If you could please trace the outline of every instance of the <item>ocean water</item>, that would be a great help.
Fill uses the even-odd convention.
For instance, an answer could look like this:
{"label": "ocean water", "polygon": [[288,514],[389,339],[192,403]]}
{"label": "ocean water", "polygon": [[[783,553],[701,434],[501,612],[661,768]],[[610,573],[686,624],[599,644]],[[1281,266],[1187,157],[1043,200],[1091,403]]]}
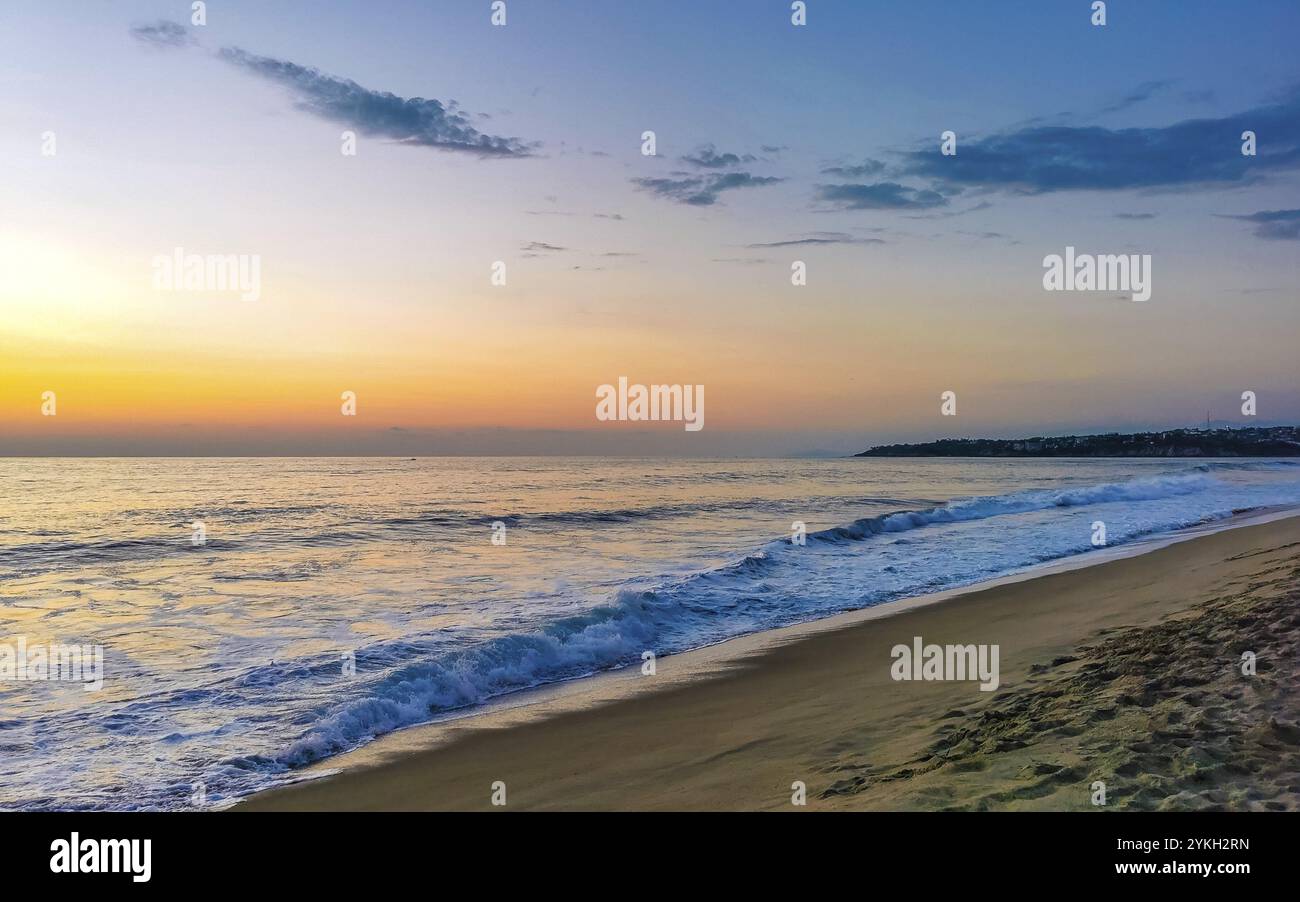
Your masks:
{"label": "ocean water", "polygon": [[[449,459],[0,459],[0,643],[103,645],[105,682],[95,693],[73,683],[0,681],[0,809],[174,809],[190,807],[201,783],[208,803],[224,802],[292,778],[296,769],[406,725],[472,713],[484,701],[513,691],[632,664],[648,649],[661,656],[757,631],[975,582],[1074,555],[1093,553],[1092,523],[1103,520],[1112,547],[1260,507],[1300,504],[1300,465],[1287,461],[1059,460],[650,460],[457,458]],[[806,524],[805,544],[791,541],[796,520]],[[205,542],[193,544],[194,521],[204,524]]]}

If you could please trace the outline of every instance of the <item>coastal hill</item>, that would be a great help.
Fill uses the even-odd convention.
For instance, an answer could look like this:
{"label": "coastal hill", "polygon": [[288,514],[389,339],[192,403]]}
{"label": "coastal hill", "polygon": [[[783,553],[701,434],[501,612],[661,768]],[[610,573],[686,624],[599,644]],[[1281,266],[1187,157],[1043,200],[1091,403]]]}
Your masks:
{"label": "coastal hill", "polygon": [[1300,426],[1278,426],[1235,429],[1181,429],[1159,432],[1127,434],[1114,433],[1079,436],[1039,437],[1020,439],[943,439],[925,443],[878,446],[859,453],[854,457],[1239,457],[1300,457]]}

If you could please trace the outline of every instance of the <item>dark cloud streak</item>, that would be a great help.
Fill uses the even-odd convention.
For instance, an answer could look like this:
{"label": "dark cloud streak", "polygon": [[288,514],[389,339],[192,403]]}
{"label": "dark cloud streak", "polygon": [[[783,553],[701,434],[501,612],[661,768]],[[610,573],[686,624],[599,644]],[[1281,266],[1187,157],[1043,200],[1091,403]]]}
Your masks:
{"label": "dark cloud streak", "polygon": [[[933,187],[968,187],[1028,194],[1078,190],[1104,191],[1246,184],[1262,173],[1300,168],[1300,95],[1295,92],[1285,101],[1222,118],[1189,120],[1162,127],[1111,129],[1100,127],[1045,126],[1024,128],[966,141],[955,156],[944,157],[934,148],[906,153],[900,170],[907,176],[931,181]],[[1241,134],[1249,130],[1267,138],[1261,141],[1257,157],[1241,155]]]}
{"label": "dark cloud streak", "polygon": [[822,232],[795,239],[791,239],[772,242],[756,243],[745,245],[748,249],[770,249],[788,247],[803,246],[846,245],[878,245],[887,243],[882,239],[857,237],[847,233],[833,232]]}
{"label": "dark cloud streak", "polygon": [[730,152],[718,153],[714,145],[709,144],[702,146],[691,154],[683,155],[680,159],[696,167],[710,169],[718,169],[727,168],[745,163],[755,162],[757,158],[751,154],[738,154]]}
{"label": "dark cloud streak", "polygon": [[820,170],[824,174],[849,179],[859,179],[872,177],[881,174],[887,166],[883,161],[868,159],[861,164],[846,166],[833,166]]}
{"label": "dark cloud streak", "polygon": [[365,134],[390,138],[402,144],[468,153],[482,157],[529,157],[536,147],[517,138],[487,135],[474,128],[465,114],[437,100],[420,98],[403,98],[392,93],[369,90],[350,80],[337,78],[291,62],[257,55],[233,47],[220,49],[218,57],[246,72],[288,88],[294,96],[296,108],[320,118],[353,127]]}
{"label": "dark cloud streak", "polygon": [[818,186],[817,198],[843,210],[922,210],[948,205],[947,197],[935,190],[913,188],[894,182],[881,182],[872,184],[845,183]]}
{"label": "dark cloud streak", "polygon": [[[1094,125],[1030,124],[959,142],[957,154],[945,157],[933,143],[902,153],[894,166],[870,159],[859,165],[826,167],[822,173],[860,180],[817,186],[817,198],[840,210],[937,210],[948,206],[950,198],[968,190],[984,195],[1035,195],[1071,191],[1143,191],[1209,189],[1250,185],[1274,174],[1300,169],[1300,89],[1297,85],[1279,101],[1220,118],[1189,119],[1166,126],[1114,129]],[[1170,86],[1171,82],[1157,81],[1141,84],[1110,110],[1127,108]],[[1241,154],[1242,134],[1249,131],[1259,135],[1258,154],[1252,157]],[[1262,223],[1256,234],[1289,237],[1289,225]],[[1119,219],[1147,219],[1154,214],[1120,214]],[[879,174],[887,180],[866,181]],[[931,211],[930,217],[951,214]]]}
{"label": "dark cloud streak", "polygon": [[144,43],[163,49],[182,48],[198,43],[183,25],[165,20],[160,20],[151,24],[134,26],[129,30],[132,37]]}
{"label": "dark cloud streak", "polygon": [[1168,88],[1173,82],[1169,80],[1151,80],[1140,84],[1118,102],[1104,108],[1100,111],[1099,115],[1121,111],[1150,99],[1154,95]]}
{"label": "dark cloud streak", "polygon": [[[217,57],[242,71],[289,89],[296,108],[313,116],[350,127],[365,135],[388,138],[402,144],[465,153],[485,158],[532,156],[539,145],[516,138],[485,134],[472,126],[470,116],[458,110],[455,103],[417,97],[405,98],[392,93],[367,89],[351,81],[285,60],[253,54],[236,46],[217,50]],[[178,23],[161,20],[152,24],[132,27],[129,33],[137,40],[156,48],[182,48],[198,44],[189,32]]]}
{"label": "dark cloud streak", "polygon": [[1256,226],[1254,233],[1255,237],[1268,240],[1300,240],[1300,209],[1291,209],[1287,210],[1261,211],[1252,214],[1229,216],[1231,218],[1251,223]]}
{"label": "dark cloud streak", "polygon": [[687,176],[675,178],[635,178],[632,182],[641,189],[658,197],[693,206],[710,206],[716,203],[720,192],[741,188],[760,187],[781,182],[782,178],[757,176],[748,172],[739,171],[722,174],[703,176]]}

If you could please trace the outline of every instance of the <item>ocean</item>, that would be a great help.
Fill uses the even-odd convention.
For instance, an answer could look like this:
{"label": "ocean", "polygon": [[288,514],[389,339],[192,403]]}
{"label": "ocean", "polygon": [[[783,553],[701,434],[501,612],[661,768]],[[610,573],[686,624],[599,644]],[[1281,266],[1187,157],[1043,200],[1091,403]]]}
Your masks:
{"label": "ocean", "polygon": [[473,712],[486,701],[518,690],[639,663],[644,650],[663,656],[751,633],[984,580],[1096,550],[1098,520],[1111,547],[1172,533],[1246,510],[1300,503],[1300,463],[1281,461],[933,459],[715,460],[521,458],[205,459],[0,459],[0,649],[61,643],[103,647],[103,687],[93,692],[73,682],[0,680],[0,809],[178,809],[224,803],[292,778],[298,769],[405,726]]}

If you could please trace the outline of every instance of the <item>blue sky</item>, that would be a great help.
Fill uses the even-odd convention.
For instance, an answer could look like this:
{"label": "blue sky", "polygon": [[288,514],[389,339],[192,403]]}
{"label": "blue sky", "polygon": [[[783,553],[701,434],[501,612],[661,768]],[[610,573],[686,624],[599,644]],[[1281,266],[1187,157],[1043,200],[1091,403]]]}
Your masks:
{"label": "blue sky", "polygon": [[[151,372],[167,376],[169,355],[188,355],[236,381],[252,367],[336,366],[340,386],[370,377],[382,414],[364,439],[316,425],[266,438],[267,422],[217,417],[230,448],[286,452],[310,448],[392,450],[391,431],[427,437],[418,450],[547,451],[591,447],[591,387],[618,378],[714,385],[709,429],[687,438],[675,431],[599,433],[599,450],[766,454],[932,436],[1182,425],[1213,409],[1232,421],[1242,388],[1265,396],[1260,421],[1300,420],[1294,353],[1300,156],[1300,3],[1109,2],[1106,27],[1091,26],[1087,1],[870,3],[811,0],[807,27],[791,27],[787,2],[507,2],[508,26],[491,27],[489,2],[209,2],[205,27],[189,27],[189,3],[169,2],[7,3],[0,40],[0,151],[15,177],[0,189],[7,234],[23,236],[6,265],[75,258],[79,280],[30,299],[56,276],[32,272],[0,342],[51,341],[49,355],[157,354]],[[137,262],[178,245],[260,253],[266,260],[270,306],[256,315],[217,306],[176,308],[136,296]],[[1041,259],[1065,248],[1154,256],[1156,289],[1146,306],[1044,294]],[[22,438],[26,451],[185,450],[179,401],[139,438]],[[949,388],[972,400],[959,423],[935,419],[938,391]],[[483,275],[496,259],[516,267],[505,304]],[[792,296],[786,274],[793,258],[809,262],[809,286]],[[58,132],[57,165],[36,156],[36,135]],[[1259,157],[1239,155],[1241,127],[1259,129]],[[359,132],[356,160],[339,157],[340,130]],[[958,134],[955,159],[936,153],[942,131]],[[658,156],[639,153],[644,130],[656,131]]]}

